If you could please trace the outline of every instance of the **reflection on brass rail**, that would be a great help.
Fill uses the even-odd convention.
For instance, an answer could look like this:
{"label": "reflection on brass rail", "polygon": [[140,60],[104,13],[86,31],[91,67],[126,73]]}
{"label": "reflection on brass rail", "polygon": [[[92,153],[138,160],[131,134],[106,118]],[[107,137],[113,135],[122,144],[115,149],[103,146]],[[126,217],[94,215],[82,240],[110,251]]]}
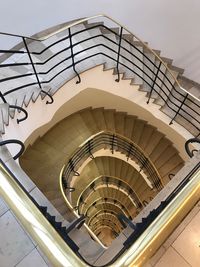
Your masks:
{"label": "reflection on brass rail", "polygon": [[[64,241],[36,207],[11,175],[1,163],[0,165],[0,193],[6,202],[20,221],[26,230],[37,243],[52,264],[57,267],[68,267],[75,266],[79,267],[88,266],[85,262],[81,261],[75,254],[66,244]],[[193,176],[188,183],[182,190],[161,213],[128,250],[118,258],[112,266],[119,267],[136,267],[143,266],[144,262],[154,253],[166,238],[173,230],[187,213],[199,198],[200,194],[200,170],[193,175]]]}
{"label": "reflection on brass rail", "polygon": [[36,242],[52,264],[53,266],[58,267],[73,267],[77,266],[82,267],[86,266],[76,255],[65,242],[51,225],[48,221],[29,198],[19,185],[17,183],[11,175],[0,162],[0,194],[12,210],[23,226],[26,230]]}

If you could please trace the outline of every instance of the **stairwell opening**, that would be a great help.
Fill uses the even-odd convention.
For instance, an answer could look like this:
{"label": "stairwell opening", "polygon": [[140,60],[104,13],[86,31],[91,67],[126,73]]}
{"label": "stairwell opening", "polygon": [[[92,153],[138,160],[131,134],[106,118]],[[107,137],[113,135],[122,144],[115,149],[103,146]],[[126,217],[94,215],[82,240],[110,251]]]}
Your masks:
{"label": "stairwell opening", "polygon": [[[27,149],[20,159],[21,166],[39,188],[66,220],[79,216],[86,216],[85,222],[105,246],[110,246],[112,242],[128,224],[119,216],[124,215],[131,222],[170,180],[184,165],[184,160],[180,157],[179,153],[170,140],[163,134],[147,122],[124,112],[100,108],[92,108],[88,107],[65,118],[54,126]],[[59,176],[61,180],[59,185]]]}

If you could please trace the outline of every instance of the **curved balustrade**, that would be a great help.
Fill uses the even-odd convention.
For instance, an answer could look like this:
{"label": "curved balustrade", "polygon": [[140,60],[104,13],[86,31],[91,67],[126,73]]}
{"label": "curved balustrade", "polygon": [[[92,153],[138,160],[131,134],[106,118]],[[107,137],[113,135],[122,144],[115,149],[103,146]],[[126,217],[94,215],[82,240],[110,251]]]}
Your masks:
{"label": "curved balustrade", "polygon": [[[117,77],[116,81],[120,82],[120,69],[124,68],[138,77],[151,88],[148,102],[155,92],[167,107],[174,113],[171,123],[179,116],[188,123],[188,128],[193,128],[198,136],[200,132],[200,107],[199,100],[182,88],[167,66],[158,55],[137,37],[112,19],[103,15],[80,20],[41,39],[32,38],[4,33],[0,33],[2,35],[17,38],[22,38],[23,43],[19,45],[20,49],[0,49],[0,67],[3,74],[0,78],[0,98],[5,104],[9,96],[26,89],[28,93],[31,88],[39,88],[39,93],[49,96],[50,100],[47,104],[53,103],[51,88],[47,90],[44,86],[48,85],[67,70],[73,70],[78,79],[77,83],[81,82],[80,73],[78,73],[78,67],[81,63],[90,61],[95,58],[101,56],[102,62],[109,60],[115,63]],[[26,229],[42,248],[56,266],[85,266],[84,261],[87,266],[91,266],[79,253],[78,248],[69,237],[64,235],[63,229],[57,229],[52,223],[49,215],[40,206],[40,212],[37,204],[16,180],[14,176],[0,159],[0,174],[1,178],[0,191]],[[169,225],[169,221],[173,219],[179,208],[183,209],[190,200],[191,195],[197,196],[199,191],[199,163],[197,169],[188,176],[186,181],[167,199],[158,208],[153,217],[147,219],[146,224],[138,231],[139,225],[136,225],[136,231],[124,242],[123,247],[115,257],[105,265],[128,266],[128,262],[136,265],[148,249],[149,245],[153,243],[162,231]],[[78,149],[64,169],[61,178],[62,193],[67,188],[72,194],[75,188],[68,186],[68,178],[80,174],[75,170],[82,160],[88,157],[93,157],[93,151],[104,144],[108,145],[113,153],[116,147],[124,150],[127,154],[127,160],[132,157],[140,163],[141,169],[148,173],[153,186],[159,190],[162,188],[162,183],[156,169],[150,161],[135,144],[128,142],[120,136],[109,133],[102,133],[85,143],[82,147]],[[105,25],[98,23],[85,29],[73,32],[75,26],[100,17],[108,19],[120,27],[119,34]],[[36,51],[29,48],[33,42],[38,44],[51,39],[54,35],[64,33],[64,37],[50,43],[46,48]],[[21,144],[21,151],[12,158],[17,159],[24,150],[23,144],[17,140],[0,141],[0,146],[12,143]],[[50,48],[55,48],[64,41],[68,41],[66,48],[60,49],[52,55],[45,56]],[[141,50],[137,48],[136,41],[149,52],[153,53],[157,60],[156,64]],[[28,71],[17,75],[13,72],[5,75],[9,67],[13,69],[27,67]],[[27,61],[13,62],[5,61],[12,56],[22,56],[27,55]],[[86,31],[91,33],[91,37],[83,38],[76,43],[76,38]],[[53,64],[54,59],[66,52],[70,54],[63,59]],[[116,42],[103,33],[103,29],[116,36]],[[22,111],[26,116],[18,122],[27,118],[28,114],[20,106],[8,105]],[[36,232],[35,225],[29,223],[33,215],[40,231]],[[158,215],[168,206],[168,212],[162,214],[162,221]],[[92,29],[100,29],[100,34],[92,35]],[[125,33],[131,34],[133,41],[125,37]],[[57,67],[63,67],[62,62],[67,62],[64,68],[57,71]],[[148,64],[141,60],[138,53],[145,58]],[[80,44],[84,46],[83,50],[76,51]],[[45,66],[46,70],[36,70],[40,66]],[[92,39],[97,43],[87,46]],[[86,52],[87,56],[80,59],[78,58]],[[45,59],[37,62],[37,56]],[[9,188],[13,193],[12,197],[6,188]],[[127,49],[126,44],[130,46],[132,50]],[[187,181],[187,188],[182,189]],[[140,64],[135,64],[134,58]],[[188,149],[189,155],[194,155]],[[135,246],[131,247],[135,240]],[[47,63],[52,63],[51,67]],[[73,248],[76,255],[72,252]],[[148,230],[142,233],[144,229]]]}
{"label": "curved balustrade", "polygon": [[113,154],[115,150],[121,151],[127,155],[127,161],[130,157],[137,162],[137,163],[147,176],[148,180],[151,182],[152,186],[158,190],[162,189],[163,185],[160,177],[155,167],[151,161],[138,146],[131,141],[117,134],[114,134],[110,132],[100,132],[92,137],[79,147],[70,158],[67,164],[63,168],[61,172],[60,178],[60,182],[61,190],[66,201],[70,205],[65,195],[65,191],[67,188],[71,188],[70,181],[73,176],[77,176],[78,172],[74,170],[80,167],[83,162],[89,157],[91,157],[92,153],[102,148],[106,147],[110,149]]}
{"label": "curved balustrade", "polygon": [[96,218],[98,221],[99,216],[101,216],[105,214],[106,215],[110,215],[108,216],[114,215],[116,217],[118,214],[116,211],[107,209],[105,209],[97,211],[94,215],[90,217],[88,221],[88,225],[92,224],[92,223]]}
{"label": "curved balustrade", "polygon": [[129,184],[119,178],[111,176],[100,176],[93,180],[93,182],[88,185],[85,189],[80,195],[77,202],[77,205],[79,208],[80,202],[86,202],[89,196],[93,191],[99,189],[97,188],[105,185],[106,187],[113,186],[113,185],[118,188],[120,188],[126,192],[128,198],[129,197],[130,197],[137,208],[141,208],[142,207],[142,203],[135,192],[134,191],[129,185]]}
{"label": "curved balustrade", "polygon": [[[13,69],[20,67],[24,67],[29,68],[27,72],[20,74],[14,73],[0,78],[0,90],[2,94],[2,101],[9,95],[23,89],[27,90],[37,86],[41,93],[47,94],[52,99],[47,104],[53,103],[52,95],[44,90],[44,86],[49,86],[56,78],[69,70],[73,71],[78,78],[77,84],[81,82],[80,74],[78,72],[79,65],[85,62],[92,62],[92,60],[101,58],[99,64],[109,61],[113,62],[118,77],[115,81],[120,82],[120,69],[127,71],[140,78],[150,88],[148,103],[153,94],[157,95],[162,103],[166,107],[173,113],[170,124],[172,124],[177,116],[187,123],[188,129],[193,128],[193,132],[199,135],[200,131],[200,100],[182,88],[165,62],[152,50],[134,34],[109,17],[104,15],[99,15],[92,17],[79,20],[71,24],[40,39],[32,38],[4,33],[0,33],[2,35],[22,39],[22,43],[18,45],[18,49],[0,50],[0,52],[8,58],[14,55],[18,56],[23,55],[28,58],[22,62],[15,62],[11,63],[4,60],[0,65],[1,70],[5,70],[9,67]],[[105,23],[87,24],[85,28],[76,30],[76,26],[92,21],[100,17]],[[111,22],[114,25],[119,27],[119,33],[108,26]],[[155,63],[144,51],[151,53],[156,59]],[[104,31],[113,35],[115,39],[108,36]],[[84,37],[84,32],[87,32],[90,36]],[[40,45],[46,42],[47,44],[45,48]],[[40,66],[44,66],[43,70],[37,70]],[[144,49],[138,49],[138,44]],[[94,34],[95,28],[99,30]],[[52,48],[55,52],[50,54]],[[56,36],[56,40],[52,38]]]}
{"label": "curved balustrade", "polygon": [[98,198],[95,202],[94,201],[90,207],[88,207],[84,212],[82,203],[81,202],[78,208],[79,214],[85,214],[85,216],[89,217],[89,213],[91,217],[90,209],[95,208],[97,209],[99,205],[101,207],[102,204],[109,204],[115,206],[113,207],[117,207],[123,211],[127,217],[132,218],[128,209],[119,201],[112,198],[108,198],[100,197],[102,198]]}
{"label": "curved balustrade", "polygon": [[[25,228],[30,234],[48,257],[52,264],[56,266],[94,266],[89,263],[80,255],[78,246],[63,232],[63,227],[56,229],[55,225],[59,224],[55,222],[55,218],[47,216],[46,211],[47,208],[40,207],[40,213],[38,210],[39,206],[18,181],[1,160],[0,161],[0,190],[2,195],[10,206]],[[198,198],[200,189],[200,172],[199,174],[200,163],[198,163],[186,177],[187,187],[181,185],[177,191],[172,193],[165,201],[161,203],[159,207],[151,212],[148,217],[144,219],[143,223],[136,224],[134,233],[123,243],[123,246],[110,261],[100,267],[112,266],[121,267],[121,266],[128,267],[129,263],[137,265],[143,261],[145,253],[148,253],[149,245],[153,246],[157,239],[161,237],[163,241],[162,233],[168,228],[171,229],[174,218],[178,211],[181,210],[178,215],[180,221],[187,212],[188,208],[194,205]],[[80,223],[85,218],[83,217],[77,222]],[[100,226],[96,225],[95,233]],[[37,224],[38,231],[36,231],[35,224]],[[11,190],[14,194],[9,194]],[[34,217],[34,223],[29,223],[32,222]],[[163,211],[167,208],[167,212]]]}

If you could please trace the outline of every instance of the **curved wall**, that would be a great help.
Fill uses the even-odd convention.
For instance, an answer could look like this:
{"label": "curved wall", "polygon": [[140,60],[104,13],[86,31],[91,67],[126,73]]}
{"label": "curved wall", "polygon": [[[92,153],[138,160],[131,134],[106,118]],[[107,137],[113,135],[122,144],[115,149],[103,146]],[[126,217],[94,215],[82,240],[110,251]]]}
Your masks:
{"label": "curved wall", "polygon": [[[58,122],[64,118],[75,112],[90,106],[94,107],[103,107],[107,109],[115,109],[118,111],[126,112],[131,115],[136,115],[141,119],[156,127],[161,132],[165,134],[167,138],[171,140],[174,145],[180,153],[180,155],[184,160],[188,159],[184,149],[184,145],[187,139],[191,138],[191,134],[181,126],[175,122],[169,127],[170,118],[161,111],[159,110],[159,106],[150,102],[147,106],[146,102],[147,98],[145,92],[138,91],[138,86],[134,85],[130,85],[130,80],[122,80],[118,83],[115,82],[115,76],[112,75],[113,70],[103,71],[103,66],[98,66],[81,74],[82,82],[77,85],[76,82],[76,78],[66,83],[62,88],[58,90],[54,96],[54,103],[51,105],[45,105],[46,100],[45,98],[42,102],[40,97],[35,103],[31,102],[27,108],[29,115],[27,120],[18,125],[15,118],[14,120],[10,120],[9,125],[6,130],[6,134],[2,135],[4,139],[12,139],[14,133],[14,138],[21,140],[27,146],[35,141],[38,136],[42,136],[45,132]],[[16,153],[16,146],[9,146],[11,153]],[[18,115],[20,118],[21,114]]]}

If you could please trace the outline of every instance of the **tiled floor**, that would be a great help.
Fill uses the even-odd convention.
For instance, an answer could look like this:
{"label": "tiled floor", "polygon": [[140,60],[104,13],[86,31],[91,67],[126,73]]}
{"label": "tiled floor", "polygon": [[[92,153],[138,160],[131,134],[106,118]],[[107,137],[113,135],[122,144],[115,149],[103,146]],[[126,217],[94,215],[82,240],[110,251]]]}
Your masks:
{"label": "tiled floor", "polygon": [[200,265],[200,211],[192,220],[182,233],[179,236],[172,245],[181,256],[193,267],[199,267]]}
{"label": "tiled floor", "polygon": [[150,267],[154,266],[157,267],[199,267],[200,265],[200,202],[195,205],[195,206],[182,222],[169,237],[154,256],[150,260],[145,266]]}
{"label": "tiled floor", "polygon": [[47,267],[47,265],[44,260],[41,256],[36,248],[33,250],[25,257],[23,259],[20,263],[15,266],[18,267],[39,267],[37,266],[42,267]]}
{"label": "tiled floor", "polygon": [[0,216],[2,216],[5,212],[9,210],[8,206],[6,204],[3,200],[4,199],[0,198]]}
{"label": "tiled floor", "polygon": [[50,265],[44,261],[45,259],[36,247],[36,244],[29,236],[24,230],[23,228],[11,211],[0,196],[0,267],[41,267],[50,267]]}
{"label": "tiled floor", "polygon": [[[200,204],[199,202],[171,235],[146,266],[151,267],[199,267],[200,265]],[[5,267],[27,267],[25,266],[34,267],[50,267],[50,266],[46,259],[35,244],[23,229],[21,225],[2,199],[0,197],[0,266]]]}
{"label": "tiled floor", "polygon": [[0,247],[0,261],[3,267],[10,267],[14,266],[23,259],[26,255],[30,253],[30,251],[34,249],[34,245],[28,237],[17,221],[13,215],[10,211],[8,211],[0,217],[0,240],[1,238]]}

